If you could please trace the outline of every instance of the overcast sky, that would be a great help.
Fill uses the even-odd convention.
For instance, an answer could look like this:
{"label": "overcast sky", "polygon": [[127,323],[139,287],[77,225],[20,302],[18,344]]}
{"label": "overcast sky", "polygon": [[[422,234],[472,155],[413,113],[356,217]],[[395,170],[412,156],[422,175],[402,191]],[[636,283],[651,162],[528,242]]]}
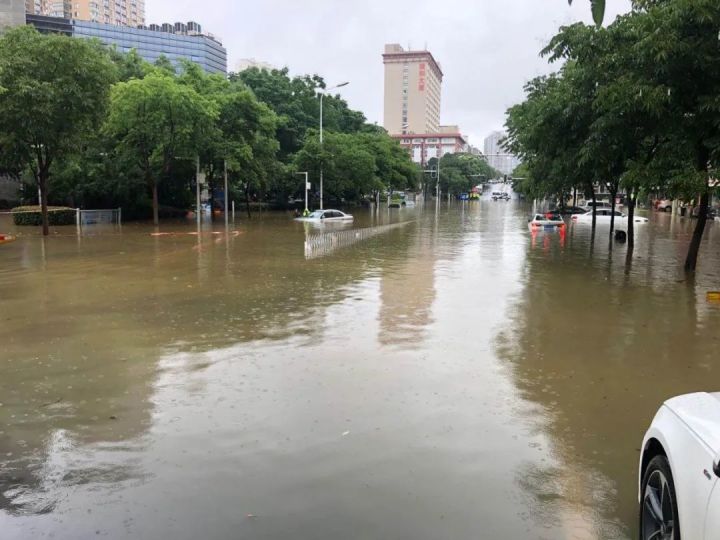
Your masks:
{"label": "overcast sky", "polygon": [[[351,107],[363,111],[370,121],[382,124],[383,106],[383,67],[381,54],[385,43],[396,43],[421,49],[427,47],[441,65],[444,72],[441,119],[443,124],[458,124],[474,145],[482,148],[482,141],[489,132],[503,127],[506,108],[521,100],[523,83],[552,69],[537,54],[561,25],[580,20],[591,21],[589,0],[576,0],[571,8],[566,0],[256,0],[146,0],[147,23],[197,20],[205,30],[219,36],[228,50],[230,71],[240,58],[255,58],[280,67],[287,66],[293,74],[317,73],[323,76],[328,84],[350,81],[350,85],[340,90]],[[609,0],[606,22],[629,9],[629,0]]]}

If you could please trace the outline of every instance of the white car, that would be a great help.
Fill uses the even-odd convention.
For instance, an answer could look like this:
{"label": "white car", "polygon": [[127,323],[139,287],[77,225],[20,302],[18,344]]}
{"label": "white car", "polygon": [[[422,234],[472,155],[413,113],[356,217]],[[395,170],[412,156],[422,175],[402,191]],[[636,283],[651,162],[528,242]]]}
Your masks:
{"label": "white car", "polygon": [[665,199],[658,201],[656,207],[658,211],[671,212],[672,210],[673,201],[668,199]]}
{"label": "white car", "polygon": [[696,393],[675,397],[665,402],[655,416],[643,440],[639,471],[640,540],[661,539],[720,540],[720,393]]}
{"label": "white car", "polygon": [[346,214],[338,210],[328,209],[323,210],[318,210],[314,211],[307,216],[296,218],[296,221],[304,221],[321,223],[332,222],[351,221],[354,219],[352,215]]}
{"label": "white car", "polygon": [[[596,223],[599,225],[605,224],[609,225],[613,214],[613,210],[604,208],[596,210]],[[594,212],[590,211],[584,214],[577,214],[572,216],[573,222],[591,224]],[[615,219],[615,223],[620,225],[627,224],[628,216],[617,210],[614,211]],[[635,215],[633,221],[635,223],[648,223],[648,218]]]}

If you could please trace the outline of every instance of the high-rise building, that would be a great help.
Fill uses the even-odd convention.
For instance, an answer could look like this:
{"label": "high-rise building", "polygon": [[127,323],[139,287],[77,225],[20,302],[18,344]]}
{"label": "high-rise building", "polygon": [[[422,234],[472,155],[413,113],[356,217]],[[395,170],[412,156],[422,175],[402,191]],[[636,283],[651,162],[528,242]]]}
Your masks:
{"label": "high-rise building", "polygon": [[511,174],[521,161],[515,156],[507,151],[501,144],[502,140],[506,137],[506,133],[499,131],[493,131],[484,141],[484,155],[486,156],[488,164],[497,170],[504,174]]}
{"label": "high-rise building", "polygon": [[440,66],[435,60],[431,52],[424,50],[406,50],[398,44],[386,44],[383,56],[385,70],[384,103],[384,127],[392,135],[430,134],[439,132],[440,127],[441,87],[443,76]]}
{"label": "high-rise building", "polygon": [[25,0],[26,12],[30,14],[89,21],[122,26],[132,26],[137,27],[145,25],[145,0]]}
{"label": "high-rise building", "polygon": [[96,39],[122,53],[127,53],[134,49],[139,56],[150,63],[154,63],[162,56],[171,61],[176,67],[180,67],[181,60],[191,60],[209,73],[227,73],[227,52],[220,40],[211,34],[202,32],[201,26],[194,22],[157,25],[152,25],[148,28],[127,27],[83,20],[51,17],[35,15],[26,15],[27,24],[34,26],[38,31],[46,33],[61,33],[75,38]]}
{"label": "high-rise building", "polygon": [[24,0],[0,0],[0,32],[4,28],[24,25],[25,16],[24,11]]}

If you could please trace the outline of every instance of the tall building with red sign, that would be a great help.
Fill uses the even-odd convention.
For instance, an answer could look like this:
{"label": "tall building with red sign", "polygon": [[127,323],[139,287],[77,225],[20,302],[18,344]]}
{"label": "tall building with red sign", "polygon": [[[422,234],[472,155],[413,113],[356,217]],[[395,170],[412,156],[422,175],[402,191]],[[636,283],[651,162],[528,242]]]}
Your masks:
{"label": "tall building with red sign", "polygon": [[413,51],[404,49],[398,44],[387,44],[383,56],[385,71],[384,114],[384,127],[391,135],[402,135],[428,133],[437,133],[440,128],[441,87],[443,75],[440,66],[435,60],[431,52],[424,50]]}
{"label": "tall building with red sign", "polygon": [[444,126],[440,124],[441,92],[443,72],[430,51],[424,50],[406,50],[398,44],[387,44],[383,56],[385,71],[384,94],[384,128],[408,150],[414,162],[425,164],[431,159],[450,153],[465,152],[468,147],[466,138],[462,135],[458,126]]}

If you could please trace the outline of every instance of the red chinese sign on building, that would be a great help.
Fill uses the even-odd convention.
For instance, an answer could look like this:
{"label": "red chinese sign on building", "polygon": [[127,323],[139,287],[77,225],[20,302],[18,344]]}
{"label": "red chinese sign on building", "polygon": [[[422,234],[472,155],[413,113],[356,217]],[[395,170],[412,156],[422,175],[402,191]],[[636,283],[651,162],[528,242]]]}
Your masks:
{"label": "red chinese sign on building", "polygon": [[426,64],[424,63],[420,63],[419,66],[418,90],[422,92],[425,88],[426,76]]}

